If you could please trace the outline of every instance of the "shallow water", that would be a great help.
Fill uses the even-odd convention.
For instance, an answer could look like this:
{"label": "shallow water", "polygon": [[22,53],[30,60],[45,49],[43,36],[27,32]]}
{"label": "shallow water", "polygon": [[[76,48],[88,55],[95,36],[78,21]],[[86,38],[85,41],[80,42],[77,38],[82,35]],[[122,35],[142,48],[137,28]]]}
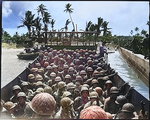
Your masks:
{"label": "shallow water", "polygon": [[[27,67],[30,62],[31,64],[33,60],[21,60],[17,58],[17,54],[20,54],[18,53],[23,52],[23,49],[2,49],[1,60],[1,88],[8,84],[11,81],[15,78]],[[146,98],[149,99],[149,88],[139,79],[134,71],[129,67],[125,61],[120,55],[118,51],[114,51],[116,52],[114,53],[109,54],[108,58],[108,62],[109,62],[111,67],[116,70],[117,73],[118,71],[118,75],[126,82],[129,82],[129,85],[133,86],[135,90],[136,90]]]}
{"label": "shallow water", "polygon": [[11,81],[15,78],[27,67],[30,62],[31,64],[33,60],[22,60],[18,59],[17,54],[20,54],[18,53],[23,52],[24,49],[10,49],[2,48],[1,57],[1,88],[8,84]]}
{"label": "shallow water", "polygon": [[114,51],[116,52],[114,53],[109,54],[108,59],[108,63],[110,63],[111,68],[113,68],[117,73],[118,71],[118,74],[125,82],[129,82],[130,87],[131,86],[146,98],[149,99],[149,88],[139,79],[137,75],[128,65],[124,59],[120,55],[118,51]]}

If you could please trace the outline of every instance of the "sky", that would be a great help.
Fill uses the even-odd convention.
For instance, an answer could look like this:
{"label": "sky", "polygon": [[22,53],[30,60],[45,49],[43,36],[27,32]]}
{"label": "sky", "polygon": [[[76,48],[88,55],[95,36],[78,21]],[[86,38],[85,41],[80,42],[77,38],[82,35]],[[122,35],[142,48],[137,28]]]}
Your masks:
{"label": "sky", "polygon": [[[12,36],[17,32],[18,32],[20,36],[22,34],[27,32],[27,28],[26,27],[22,27],[17,29],[17,26],[22,25],[21,20],[21,18],[24,18],[26,10],[27,11],[32,11],[32,14],[35,14],[35,18],[38,16],[36,8],[41,4],[44,4],[48,10],[50,14],[52,19],[56,20],[53,28],[57,30],[63,28],[67,19],[70,19],[69,13],[64,12],[66,3],[70,3],[71,4],[71,8],[73,8],[73,12],[71,15],[74,23],[77,24],[77,31],[80,31],[80,29],[85,30],[86,25],[86,21],[87,22],[91,21],[93,24],[97,24],[97,20],[100,16],[103,20],[109,22],[108,24],[108,28],[112,28],[111,31],[112,35],[118,35],[116,36],[122,35],[126,36],[130,35],[131,30],[133,30],[133,34],[136,34],[135,28],[137,27],[139,28],[139,32],[143,30],[143,29],[149,32],[149,26],[145,24],[149,21],[149,2],[147,1],[138,1],[134,2],[126,1],[3,1],[2,4],[2,28],[6,31]],[[68,26],[68,31],[71,31],[73,28],[71,22]],[[49,30],[51,30],[51,25],[49,25]]]}

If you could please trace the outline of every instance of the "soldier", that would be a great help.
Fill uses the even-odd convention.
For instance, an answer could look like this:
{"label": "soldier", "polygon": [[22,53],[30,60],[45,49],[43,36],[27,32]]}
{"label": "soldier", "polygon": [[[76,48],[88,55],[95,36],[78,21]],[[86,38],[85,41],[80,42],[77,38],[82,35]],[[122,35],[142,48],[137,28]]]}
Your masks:
{"label": "soldier", "polygon": [[78,115],[76,116],[79,117],[80,112],[84,107],[85,104],[89,101],[90,101],[90,98],[88,97],[89,95],[89,91],[87,87],[82,87],[81,92],[81,96],[80,96],[76,98],[75,97],[73,108],[74,106],[74,109]]}
{"label": "soldier", "polygon": [[65,97],[61,99],[60,104],[62,107],[56,114],[54,118],[57,119],[74,119],[75,117],[74,111],[73,108],[73,102],[69,97]]}
{"label": "soldier", "polygon": [[71,82],[72,82],[71,76],[68,74],[65,76],[64,82],[67,84]]}
{"label": "soldier", "polygon": [[122,108],[120,113],[118,115],[117,119],[138,119],[138,117],[135,113],[135,106],[134,108],[133,104],[129,103],[125,103]]}
{"label": "soldier", "polygon": [[45,87],[44,86],[44,91],[42,92],[52,94],[52,88],[49,86]]}
{"label": "soldier", "polygon": [[49,64],[46,68],[45,74],[43,75],[50,77],[50,75],[52,71],[52,68]]}
{"label": "soldier", "polygon": [[39,62],[35,64],[35,67],[39,69],[41,68],[41,64]]}
{"label": "soldier", "polygon": [[100,106],[102,109],[103,107],[103,105],[99,99],[98,94],[97,92],[93,91],[90,93],[90,101],[84,105],[84,109],[88,107],[93,105]]}
{"label": "soldier", "polygon": [[62,75],[63,77],[63,81],[65,77],[65,76],[70,73],[68,73],[69,66],[65,64],[63,67]]}
{"label": "soldier", "polygon": [[15,85],[15,87],[14,85],[12,89],[13,95],[10,99],[10,101],[12,101],[14,103],[18,102],[17,97],[18,93],[21,92],[21,89],[19,85]]}
{"label": "soldier", "polygon": [[72,101],[73,99],[72,94],[68,91],[64,91],[64,94],[63,92],[62,98],[67,97],[69,97]]}
{"label": "soldier", "polygon": [[103,93],[104,98],[108,98],[110,95],[110,90],[113,85],[111,81],[109,80],[107,80],[105,84],[106,91],[105,89],[104,93],[104,95]]}
{"label": "soldier", "polygon": [[30,71],[30,73],[34,75],[35,77],[38,73],[38,68],[31,68]]}
{"label": "soldier", "polygon": [[118,110],[117,103],[116,105],[115,101],[119,93],[119,89],[116,87],[112,87],[110,90],[110,98],[109,96],[106,100],[105,98],[104,106],[104,110],[107,112],[108,112],[112,114],[116,114]]}
{"label": "soldier", "polygon": [[87,75],[85,70],[81,70],[80,73],[80,75],[83,79],[84,84],[85,83],[87,79]]}
{"label": "soldier", "polygon": [[82,110],[80,114],[80,115],[79,119],[108,119],[106,112],[100,107],[98,106],[91,106],[87,108]]}
{"label": "soldier", "polygon": [[56,105],[56,102],[53,96],[47,93],[40,93],[36,95],[29,104],[29,105],[34,112],[33,112],[32,116],[33,120],[34,118],[43,119],[50,119],[54,117],[52,117],[54,114],[55,109]]}
{"label": "soldier", "polygon": [[14,114],[13,116],[14,109],[9,109],[14,106],[14,103],[10,101],[7,101],[7,102],[3,104],[3,107],[6,109],[2,111],[1,116],[0,118],[9,119],[15,118]]}
{"label": "soldier", "polygon": [[61,78],[61,77],[57,76],[55,79],[55,84],[52,85],[53,94],[55,91],[57,91],[58,87],[58,83],[63,80]]}
{"label": "soldier", "polygon": [[52,80],[52,85],[55,84],[56,73],[52,72],[50,75],[50,79]]}
{"label": "soldier", "polygon": [[71,82],[67,84],[67,91],[68,91],[72,94],[73,100],[74,100],[76,96],[75,95],[75,84],[72,82]]}
{"label": "soldier", "polygon": [[53,93],[55,100],[56,98],[57,107],[57,111],[59,109],[60,105],[61,96],[62,96],[64,91],[67,91],[65,90],[66,86],[65,82],[61,81],[58,83],[58,89],[55,93],[54,91],[54,95]]}
{"label": "soldier", "polygon": [[15,117],[24,117],[24,112],[26,107],[28,103],[26,101],[26,94],[23,92],[19,92],[17,96],[18,101],[19,102],[15,104],[12,108],[14,108],[14,112],[13,113]]}
{"label": "soldier", "polygon": [[30,89],[28,89],[28,83],[26,82],[22,82],[21,86],[22,90],[22,93],[23,91],[26,95],[26,98],[28,102],[30,101],[33,95],[33,91]]}
{"label": "soldier", "polygon": [[101,87],[97,87],[93,90],[96,91],[98,93],[99,99],[100,100],[102,104],[104,104],[105,98],[102,96],[103,92],[103,91]]}
{"label": "soldier", "polygon": [[40,68],[39,70],[38,68],[38,74],[42,76],[44,79],[44,73],[45,73],[44,69]]}
{"label": "soldier", "polygon": [[92,77],[93,71],[92,67],[87,67],[87,72],[86,70],[87,74],[87,78],[90,79]]}
{"label": "soldier", "polygon": [[89,92],[95,91],[94,90],[95,88],[99,86],[99,84],[98,80],[94,79],[93,79],[91,83],[92,87],[90,89],[89,87]]}
{"label": "soldier", "polygon": [[83,78],[79,75],[77,75],[75,81],[77,82],[75,83],[80,83],[80,85],[83,85]]}

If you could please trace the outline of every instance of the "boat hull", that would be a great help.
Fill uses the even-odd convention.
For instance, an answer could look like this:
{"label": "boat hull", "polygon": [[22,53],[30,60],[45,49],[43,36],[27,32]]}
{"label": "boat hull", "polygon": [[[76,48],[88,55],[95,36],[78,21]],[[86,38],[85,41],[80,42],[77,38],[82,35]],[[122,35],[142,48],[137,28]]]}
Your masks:
{"label": "boat hull", "polygon": [[21,53],[17,55],[19,59],[26,60],[33,60],[40,54],[38,53],[27,53],[21,54]]}

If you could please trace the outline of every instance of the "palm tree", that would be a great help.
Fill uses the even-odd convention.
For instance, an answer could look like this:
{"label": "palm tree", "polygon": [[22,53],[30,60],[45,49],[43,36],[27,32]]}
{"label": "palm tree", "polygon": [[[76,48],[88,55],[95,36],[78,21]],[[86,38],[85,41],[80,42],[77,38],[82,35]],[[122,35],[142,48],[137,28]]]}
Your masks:
{"label": "palm tree", "polygon": [[90,21],[86,24],[86,28],[85,31],[89,31],[89,29],[92,24],[92,22]]}
{"label": "palm tree", "polygon": [[71,21],[68,20],[70,19],[67,19],[65,25],[64,30],[65,28],[66,33],[68,29],[68,26]]}
{"label": "palm tree", "polygon": [[73,27],[73,31],[75,31],[75,27],[71,16],[71,13],[73,13],[73,8],[71,8],[71,4],[70,3],[66,4],[65,8],[67,8],[63,11],[67,13],[68,11],[69,13],[69,15],[72,22]]}
{"label": "palm tree", "polygon": [[138,32],[139,30],[138,26],[137,28],[136,26],[135,31]]}
{"label": "palm tree", "polygon": [[37,34],[37,36],[39,39],[41,34],[40,33],[42,28],[41,19],[42,18],[37,17],[34,22],[33,26],[35,26]]}
{"label": "palm tree", "polygon": [[31,11],[27,11],[25,14],[25,18],[22,18],[21,21],[23,24],[19,26],[16,27],[18,28],[26,26],[28,30],[29,37],[31,37],[31,27],[33,26],[34,22],[34,18],[35,14],[33,14],[33,16]]}
{"label": "palm tree", "polygon": [[103,18],[99,17],[98,20],[97,24],[95,25],[97,33],[97,38],[98,36],[99,35],[101,34],[101,29],[100,29],[102,25],[103,21]]}
{"label": "palm tree", "polygon": [[103,31],[102,29],[103,33],[103,36],[106,36],[108,32],[111,32],[107,30],[111,29],[113,28],[109,28],[107,27],[109,22],[105,21],[102,23],[102,25]]}
{"label": "palm tree", "polygon": [[40,12],[43,18],[44,15],[44,12],[48,9],[44,8],[47,6],[44,6],[42,3],[41,5],[39,5],[37,9],[36,9],[38,13],[38,16]]}
{"label": "palm tree", "polygon": [[55,20],[53,18],[50,23],[52,28],[52,32],[53,31],[54,25],[55,24]]}

